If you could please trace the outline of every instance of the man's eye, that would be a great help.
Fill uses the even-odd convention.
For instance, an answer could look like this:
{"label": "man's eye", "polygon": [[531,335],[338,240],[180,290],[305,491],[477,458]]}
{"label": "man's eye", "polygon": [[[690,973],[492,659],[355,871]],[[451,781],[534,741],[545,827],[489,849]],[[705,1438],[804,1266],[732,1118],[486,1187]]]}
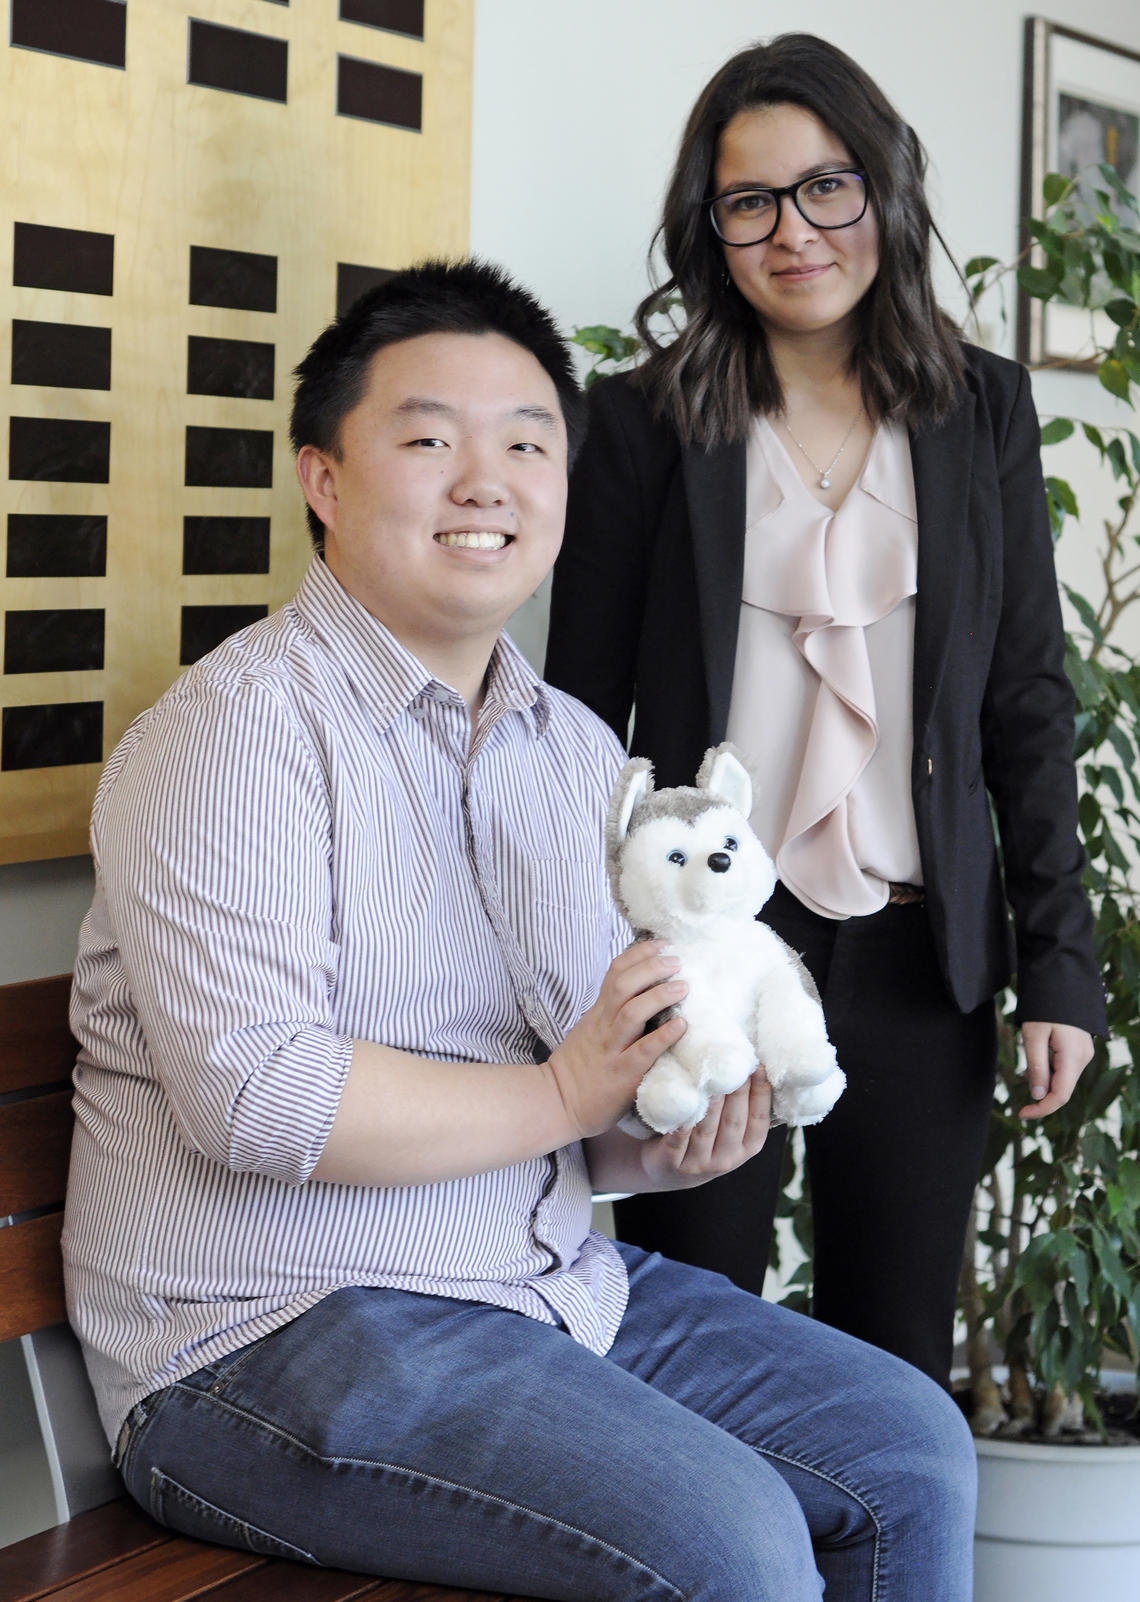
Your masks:
{"label": "man's eye", "polygon": [[541,447],[533,441],[519,441],[510,447],[511,450],[529,454],[535,454],[540,453]]}
{"label": "man's eye", "polygon": [[446,448],[446,442],[438,438],[429,437],[413,439],[407,443],[411,446],[427,448],[440,449]]}
{"label": "man's eye", "polygon": [[674,850],[668,854],[667,861],[672,864],[680,866],[684,866],[687,861],[685,854],[679,850]]}

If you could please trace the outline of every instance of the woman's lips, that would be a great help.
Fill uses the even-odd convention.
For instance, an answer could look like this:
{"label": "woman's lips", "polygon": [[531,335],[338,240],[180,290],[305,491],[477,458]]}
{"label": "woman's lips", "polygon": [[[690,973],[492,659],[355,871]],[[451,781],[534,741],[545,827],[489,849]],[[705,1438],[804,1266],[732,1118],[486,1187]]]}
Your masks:
{"label": "woman's lips", "polygon": [[816,279],[828,270],[831,263],[783,269],[774,272],[772,276],[791,283],[810,281]]}

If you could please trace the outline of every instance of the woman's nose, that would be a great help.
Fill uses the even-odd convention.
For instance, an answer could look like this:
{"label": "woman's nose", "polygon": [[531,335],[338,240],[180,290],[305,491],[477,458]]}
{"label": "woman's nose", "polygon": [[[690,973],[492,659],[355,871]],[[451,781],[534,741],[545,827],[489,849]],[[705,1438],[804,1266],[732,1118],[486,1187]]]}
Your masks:
{"label": "woman's nose", "polygon": [[798,250],[809,240],[817,236],[818,230],[799,212],[790,195],[784,195],[779,198],[779,215],[777,225],[769,241],[778,243],[789,249]]}

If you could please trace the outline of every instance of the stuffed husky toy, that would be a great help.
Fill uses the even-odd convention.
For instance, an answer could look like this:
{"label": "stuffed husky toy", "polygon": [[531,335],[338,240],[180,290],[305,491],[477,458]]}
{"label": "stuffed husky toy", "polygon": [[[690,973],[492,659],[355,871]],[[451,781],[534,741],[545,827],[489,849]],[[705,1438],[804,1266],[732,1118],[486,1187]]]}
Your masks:
{"label": "stuffed husky toy", "polygon": [[700,1121],[713,1097],[736,1090],[762,1062],[773,1089],[773,1120],[801,1126],[822,1120],[846,1084],[827,1035],[817,990],[798,956],[756,916],[776,887],[775,867],[747,821],[752,805],[752,781],[733,748],[725,743],[706,752],[695,786],[654,791],[651,762],[638,758],[627,763],[616,782],[607,820],[607,861],[614,898],[639,938],[662,938],[680,961],[680,976],[689,984],[686,998],[662,1017],[678,1013],[687,1020],[687,1033],[646,1073],[636,1096],[636,1110],[620,1126],[644,1138],[650,1130],[663,1133]]}

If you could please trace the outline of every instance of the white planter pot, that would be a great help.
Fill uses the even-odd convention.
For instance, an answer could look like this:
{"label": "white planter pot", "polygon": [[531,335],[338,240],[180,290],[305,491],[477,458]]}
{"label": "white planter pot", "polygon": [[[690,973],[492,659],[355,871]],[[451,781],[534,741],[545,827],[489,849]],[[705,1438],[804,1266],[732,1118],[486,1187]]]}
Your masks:
{"label": "white planter pot", "polygon": [[1057,1446],[977,1440],[979,1479],[978,1517],[975,1544],[975,1602],[1094,1602],[1140,1598],[1140,1446]]}

